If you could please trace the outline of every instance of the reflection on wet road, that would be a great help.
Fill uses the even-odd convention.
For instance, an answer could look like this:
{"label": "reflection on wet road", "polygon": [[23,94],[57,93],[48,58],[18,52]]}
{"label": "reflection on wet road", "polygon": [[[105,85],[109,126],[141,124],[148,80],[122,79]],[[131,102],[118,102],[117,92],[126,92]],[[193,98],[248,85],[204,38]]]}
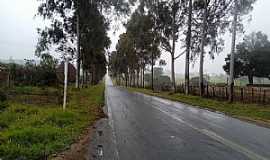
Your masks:
{"label": "reflection on wet road", "polygon": [[114,159],[127,160],[244,160],[248,159],[255,160],[266,160],[270,159],[270,129],[264,128],[229,117],[222,114],[212,112],[205,110],[192,107],[185,104],[170,101],[138,93],[131,93],[122,88],[113,87],[110,79],[107,75],[106,80],[106,101],[108,109],[109,121],[112,131],[112,137],[116,153]]}

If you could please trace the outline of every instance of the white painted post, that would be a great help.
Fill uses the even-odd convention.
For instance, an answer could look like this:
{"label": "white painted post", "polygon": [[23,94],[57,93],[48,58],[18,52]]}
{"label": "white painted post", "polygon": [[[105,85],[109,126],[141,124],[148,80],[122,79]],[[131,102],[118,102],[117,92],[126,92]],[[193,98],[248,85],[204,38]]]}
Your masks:
{"label": "white painted post", "polygon": [[66,108],[67,95],[67,91],[68,79],[68,62],[69,64],[68,58],[65,59],[64,72],[64,78],[65,76],[64,81],[64,90],[63,105],[63,110],[67,109]]}

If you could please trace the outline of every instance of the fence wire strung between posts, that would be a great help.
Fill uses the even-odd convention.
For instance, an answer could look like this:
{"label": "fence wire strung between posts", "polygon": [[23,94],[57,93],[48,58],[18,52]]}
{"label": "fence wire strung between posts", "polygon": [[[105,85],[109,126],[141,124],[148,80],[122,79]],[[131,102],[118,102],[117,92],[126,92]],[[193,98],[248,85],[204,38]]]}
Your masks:
{"label": "fence wire strung between posts", "polygon": [[[233,97],[234,101],[237,101],[245,103],[252,103],[269,104],[270,102],[270,88],[268,87],[253,87],[249,86],[245,87],[239,87],[235,86],[234,89]],[[207,98],[213,98],[223,100],[228,100],[229,94],[229,88],[226,86],[224,87],[207,85],[205,86],[204,87],[204,96]],[[189,88],[190,90],[190,94],[193,95],[198,96],[200,95],[199,91],[199,87],[195,86],[191,86]],[[186,85],[182,84],[177,86],[177,92],[180,93],[184,93],[185,86]]]}
{"label": "fence wire strung between posts", "polygon": [[[266,104],[270,104],[270,87],[266,86],[246,86],[242,87],[238,86],[235,86],[234,89],[233,96],[233,100],[237,102],[248,103]],[[205,85],[204,88],[204,97],[206,98],[210,98],[214,99],[227,101],[229,97],[229,87],[227,86],[206,85]],[[154,91],[157,92],[162,91],[169,92],[167,91],[172,92],[171,87],[171,86],[154,85]],[[199,87],[200,86],[189,86],[190,95],[199,96],[200,96]],[[186,94],[185,93],[185,85],[184,83],[176,86],[176,93]],[[128,83],[128,86],[134,87],[143,88],[142,85],[138,85],[137,83],[131,84],[133,83]],[[125,81],[120,79],[120,80],[116,82],[119,85],[126,86],[126,85]],[[147,89],[151,89],[151,85],[149,84],[145,84],[144,88]]]}

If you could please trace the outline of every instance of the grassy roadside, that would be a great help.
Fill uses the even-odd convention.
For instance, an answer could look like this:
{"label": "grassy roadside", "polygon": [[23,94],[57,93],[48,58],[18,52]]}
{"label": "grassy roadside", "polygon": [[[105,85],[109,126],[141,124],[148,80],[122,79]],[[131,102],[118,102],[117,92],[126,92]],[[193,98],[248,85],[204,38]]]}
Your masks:
{"label": "grassy roadside", "polygon": [[183,94],[172,94],[168,92],[153,93],[151,90],[136,88],[128,88],[129,91],[136,92],[140,92],[146,94],[163,98],[175,101],[177,101],[192,105],[197,107],[211,109],[209,110],[219,111],[231,116],[250,121],[257,122],[263,125],[267,125],[270,124],[270,106],[269,104],[264,106],[253,104],[233,103],[229,103],[225,101],[221,101],[210,99],[202,98],[198,96],[187,96]]}
{"label": "grassy roadside", "polygon": [[44,159],[54,153],[67,149],[71,143],[72,143],[77,139],[84,129],[91,125],[99,118],[103,116],[102,109],[104,102],[104,84],[100,84],[86,89],[82,89],[79,91],[74,89],[70,89],[69,94],[70,101],[69,102],[66,111],[63,111],[60,105],[48,105],[44,106],[28,105],[24,105],[12,102],[8,102],[9,106],[0,112],[0,159],[6,160],[19,159]]}

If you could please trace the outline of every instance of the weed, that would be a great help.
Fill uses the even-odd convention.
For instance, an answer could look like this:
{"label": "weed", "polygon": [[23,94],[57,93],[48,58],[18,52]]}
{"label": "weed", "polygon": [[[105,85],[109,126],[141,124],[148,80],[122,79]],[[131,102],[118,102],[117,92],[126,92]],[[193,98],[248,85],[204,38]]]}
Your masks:
{"label": "weed", "polygon": [[[104,103],[103,100],[104,84],[90,87],[86,89],[76,90],[70,89],[68,93],[70,98],[67,107],[66,111],[63,111],[61,105],[27,105],[16,102],[9,101],[9,105],[0,113],[0,159],[5,160],[16,160],[14,159],[27,160],[46,159],[49,155],[66,149],[82,132],[86,128],[93,123],[100,115],[100,106]],[[33,88],[27,88],[35,92],[43,89]]]}

